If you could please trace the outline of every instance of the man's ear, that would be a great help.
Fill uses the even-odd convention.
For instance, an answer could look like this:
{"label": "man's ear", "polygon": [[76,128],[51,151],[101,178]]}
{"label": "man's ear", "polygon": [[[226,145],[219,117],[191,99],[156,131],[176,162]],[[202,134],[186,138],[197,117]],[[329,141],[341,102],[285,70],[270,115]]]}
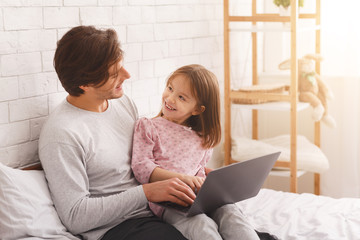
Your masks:
{"label": "man's ear", "polygon": [[194,110],[192,114],[193,115],[198,115],[205,111],[205,106],[201,105],[201,106]]}
{"label": "man's ear", "polygon": [[82,85],[80,86],[79,87],[79,88],[86,92],[89,90],[89,86],[87,85]]}

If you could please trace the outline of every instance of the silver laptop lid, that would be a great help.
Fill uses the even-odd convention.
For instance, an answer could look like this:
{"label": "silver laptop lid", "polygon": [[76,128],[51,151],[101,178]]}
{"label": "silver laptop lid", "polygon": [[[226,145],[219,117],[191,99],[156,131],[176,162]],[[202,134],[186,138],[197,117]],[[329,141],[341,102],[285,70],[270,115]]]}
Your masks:
{"label": "silver laptop lid", "polygon": [[234,203],[253,197],[257,195],[272,168],[279,156],[280,152],[273,153],[246,161],[232,164],[215,170],[209,173],[196,198],[193,204],[186,215],[190,216],[205,212],[205,213],[210,212],[226,204]]}

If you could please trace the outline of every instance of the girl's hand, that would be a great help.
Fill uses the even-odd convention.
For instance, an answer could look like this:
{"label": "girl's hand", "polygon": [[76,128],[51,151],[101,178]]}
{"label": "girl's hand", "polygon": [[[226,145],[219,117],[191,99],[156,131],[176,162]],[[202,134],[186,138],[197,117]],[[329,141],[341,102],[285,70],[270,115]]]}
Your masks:
{"label": "girl's hand", "polygon": [[206,177],[212,170],[213,172],[213,169],[205,167],[205,173]]}
{"label": "girl's hand", "polygon": [[196,176],[184,175],[183,174],[180,178],[180,180],[187,184],[195,193],[197,193],[201,187],[205,180],[205,178]]}

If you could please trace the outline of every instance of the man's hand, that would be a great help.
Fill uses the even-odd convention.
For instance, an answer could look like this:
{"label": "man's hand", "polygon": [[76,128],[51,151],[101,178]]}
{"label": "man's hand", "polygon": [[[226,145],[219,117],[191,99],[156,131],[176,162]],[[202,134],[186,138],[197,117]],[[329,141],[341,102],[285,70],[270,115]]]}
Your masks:
{"label": "man's hand", "polygon": [[154,182],[142,185],[145,195],[149,201],[153,202],[170,201],[178,204],[183,206],[187,206],[192,204],[196,196],[190,187],[184,182],[177,178],[172,178],[166,180]]}

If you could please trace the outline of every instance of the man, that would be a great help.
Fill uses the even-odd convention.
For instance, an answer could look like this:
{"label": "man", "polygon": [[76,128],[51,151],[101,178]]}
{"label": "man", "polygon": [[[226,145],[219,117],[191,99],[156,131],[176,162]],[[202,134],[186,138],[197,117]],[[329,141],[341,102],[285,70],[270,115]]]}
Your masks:
{"label": "man", "polygon": [[52,112],[42,130],[39,141],[39,156],[47,179],[54,204],[61,220],[70,232],[85,239],[186,239],[173,227],[163,222],[152,214],[147,206],[148,202],[170,201],[184,205],[191,204],[196,197],[188,185],[178,179],[174,179],[141,185],[135,180],[130,167],[132,139],[134,124],[138,117],[135,105],[123,92],[123,82],[130,77],[123,65],[123,53],[114,30],[99,30],[89,26],[81,26],[70,29],[58,42],[53,64],[64,89],[69,93],[66,99]]}

